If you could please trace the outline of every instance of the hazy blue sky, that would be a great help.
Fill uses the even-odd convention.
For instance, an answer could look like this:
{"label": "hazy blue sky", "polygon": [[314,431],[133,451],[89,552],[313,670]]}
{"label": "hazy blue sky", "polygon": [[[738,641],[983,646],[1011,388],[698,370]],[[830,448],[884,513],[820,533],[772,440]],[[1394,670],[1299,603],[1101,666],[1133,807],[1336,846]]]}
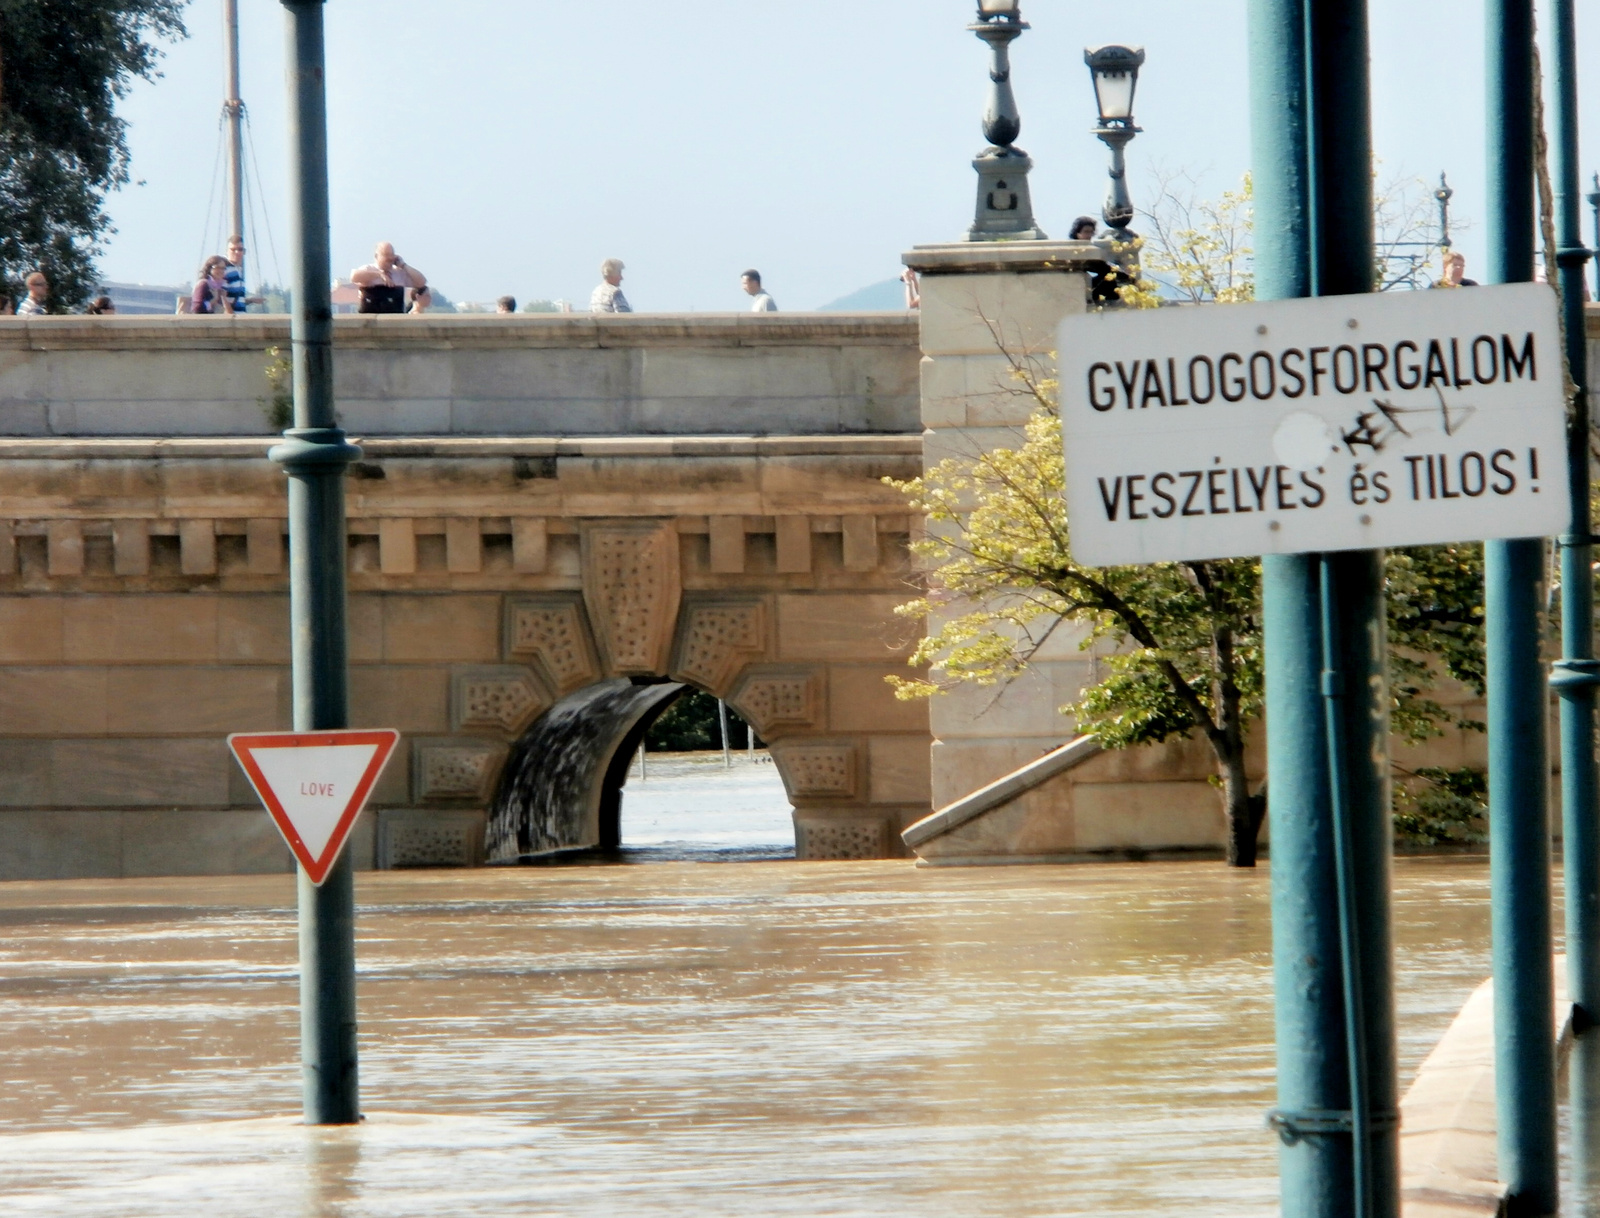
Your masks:
{"label": "hazy blue sky", "polygon": [[[740,309],[739,271],[755,265],[784,308],[807,309],[897,273],[904,248],[959,237],[971,217],[986,51],[964,27],[974,7],[968,0],[703,0],[690,6],[651,0],[328,0],[327,11],[334,272],[367,262],[374,240],[389,239],[453,299],[564,297],[585,303],[603,256],[626,260],[628,297],[643,310]],[[1131,146],[1135,202],[1146,202],[1153,171],[1192,170],[1212,192],[1235,183],[1249,164],[1244,0],[1024,0],[1031,29],[1014,47],[1014,72],[1039,219],[1049,234],[1063,237],[1074,214],[1098,211],[1105,187],[1103,147],[1089,133],[1095,112],[1082,47],[1113,40],[1146,46],[1136,112],[1145,132]],[[130,121],[135,181],[109,203],[118,232],[101,266],[107,279],[181,283],[219,243],[220,182],[207,235],[223,79],[220,0],[192,0],[189,40],[170,49],[163,80],[138,87],[121,108]],[[1374,135],[1383,175],[1451,176],[1458,216],[1481,223],[1460,235],[1472,269],[1481,269],[1483,62],[1480,5],[1459,0],[1372,0]],[[260,196],[285,263],[283,18],[275,0],[243,0],[243,83],[263,181]],[[1582,63],[1600,63],[1600,0],[1579,0]],[[1583,110],[1586,164],[1600,169],[1600,88],[1590,88]],[[265,232],[251,234],[256,278],[275,276]]]}

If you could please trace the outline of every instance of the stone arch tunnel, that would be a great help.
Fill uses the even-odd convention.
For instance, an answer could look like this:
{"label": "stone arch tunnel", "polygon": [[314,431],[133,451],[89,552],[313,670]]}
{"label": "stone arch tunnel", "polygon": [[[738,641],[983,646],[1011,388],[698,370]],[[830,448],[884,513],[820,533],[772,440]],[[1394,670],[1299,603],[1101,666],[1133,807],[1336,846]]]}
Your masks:
{"label": "stone arch tunnel", "polygon": [[679,682],[649,682],[616,677],[585,688],[553,705],[513,746],[489,809],[485,852],[490,862],[508,862],[588,849],[615,850],[621,846],[621,795],[629,764],[653,721],[689,687]]}

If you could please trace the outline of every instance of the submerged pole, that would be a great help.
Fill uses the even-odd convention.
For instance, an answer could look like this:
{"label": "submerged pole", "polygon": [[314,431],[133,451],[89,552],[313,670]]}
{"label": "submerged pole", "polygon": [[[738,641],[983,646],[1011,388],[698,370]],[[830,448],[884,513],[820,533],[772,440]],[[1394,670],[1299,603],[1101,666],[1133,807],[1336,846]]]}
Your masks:
{"label": "submerged pole", "polygon": [[[1541,616],[1539,585],[1546,566],[1543,539],[1486,541],[1484,557],[1493,969],[1494,973],[1497,1136],[1500,1177],[1507,1186],[1511,1214],[1544,1215],[1556,1212],[1558,1189],[1552,995],[1550,856],[1548,807],[1547,694],[1540,656]],[[1488,226],[1488,282],[1527,282],[1532,280],[1534,247],[1534,0],[1488,0],[1486,7]]]}
{"label": "submerged pole", "polygon": [[[1399,1211],[1390,892],[1390,828],[1382,554],[1374,550],[1329,555],[1299,554],[1263,558],[1262,592],[1266,654],[1278,1104],[1271,1121],[1279,1133],[1282,1212],[1290,1218],[1393,1218]],[[1365,0],[1250,0],[1249,17],[1258,300],[1363,293],[1373,288],[1367,26]]]}
{"label": "submerged pole", "polygon": [[[360,454],[336,425],[333,404],[331,278],[322,0],[283,0],[287,24],[290,157],[292,316],[294,424],[269,454],[288,475],[293,706],[295,731],[348,727],[344,488],[345,467]],[[301,869],[298,886],[303,1104],[307,1124],[349,1124],[359,1121],[355,990],[353,864],[346,849],[319,888]]]}

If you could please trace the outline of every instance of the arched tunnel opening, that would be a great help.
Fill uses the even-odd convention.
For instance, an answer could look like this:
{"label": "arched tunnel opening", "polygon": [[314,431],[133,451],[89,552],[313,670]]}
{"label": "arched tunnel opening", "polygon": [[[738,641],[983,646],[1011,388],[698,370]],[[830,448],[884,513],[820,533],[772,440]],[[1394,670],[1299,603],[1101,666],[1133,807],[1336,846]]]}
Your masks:
{"label": "arched tunnel opening", "polygon": [[[490,863],[532,862],[622,856],[624,789],[641,748],[654,725],[676,702],[695,691],[695,686],[662,678],[617,678],[593,684],[562,699],[537,720],[514,745],[503,770],[489,815],[486,856]],[[780,795],[786,817],[788,800]],[[708,790],[702,799],[715,798]]]}

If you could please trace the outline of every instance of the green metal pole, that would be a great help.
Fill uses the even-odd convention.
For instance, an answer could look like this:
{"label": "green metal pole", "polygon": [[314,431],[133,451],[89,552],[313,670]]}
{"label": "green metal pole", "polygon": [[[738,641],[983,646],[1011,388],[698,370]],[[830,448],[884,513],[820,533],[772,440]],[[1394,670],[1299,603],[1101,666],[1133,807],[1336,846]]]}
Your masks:
{"label": "green metal pole", "polygon": [[[1499,1172],[1508,1189],[1510,1213],[1535,1215],[1554,1214],[1558,1195],[1551,941],[1551,910],[1545,674],[1540,660],[1541,616],[1539,585],[1545,566],[1544,542],[1538,538],[1485,542],[1485,599],[1493,968],[1495,980],[1495,1055]],[[1532,279],[1534,232],[1534,151],[1533,0],[1488,0],[1486,5],[1487,131],[1489,283],[1525,282]]]}
{"label": "green metal pole", "polygon": [[1600,1017],[1600,828],[1595,757],[1595,685],[1600,673],[1594,652],[1591,507],[1587,341],[1584,304],[1586,269],[1590,254],[1581,241],[1583,197],[1579,185],[1578,76],[1574,2],[1553,0],[1550,11],[1553,43],[1553,182],[1566,356],[1574,391],[1568,414],[1568,459],[1571,524],[1561,543],[1562,658],[1553,667],[1551,682],[1561,696],[1560,719],[1566,955],[1574,1041],[1568,1067],[1574,1190],[1581,1213],[1596,1212],[1592,1158],[1600,1148],[1600,1035],[1593,1030]]}
{"label": "green metal pole", "polygon": [[[1290,1218],[1391,1218],[1398,1213],[1398,1160],[1390,907],[1390,829],[1382,555],[1377,551],[1271,557],[1263,559],[1262,588],[1266,653],[1275,995],[1282,1212]],[[1367,26],[1365,0],[1251,0],[1249,11],[1257,296],[1261,300],[1370,292],[1373,276]]]}
{"label": "green metal pole", "polygon": [[[344,490],[345,466],[360,455],[336,425],[333,405],[331,281],[322,0],[283,0],[287,20],[290,156],[293,384],[295,425],[269,453],[288,475],[293,697],[293,724],[297,732],[348,727]],[[307,1124],[348,1124],[360,1121],[356,1033],[353,873],[347,850],[319,888],[301,870],[298,885],[303,1104]]]}
{"label": "green metal pole", "polygon": [[1575,1031],[1582,1033],[1600,1021],[1600,829],[1597,825],[1594,695],[1600,669],[1594,652],[1589,439],[1590,421],[1584,303],[1586,267],[1591,254],[1581,239],[1583,199],[1579,187],[1577,70],[1574,0],[1553,0],[1551,7],[1554,48],[1554,185],[1561,295],[1567,360],[1574,391],[1569,408],[1568,449],[1571,526],[1561,542],[1562,659],[1556,663],[1552,683],[1562,696],[1561,721],[1563,833],[1568,977]]}

